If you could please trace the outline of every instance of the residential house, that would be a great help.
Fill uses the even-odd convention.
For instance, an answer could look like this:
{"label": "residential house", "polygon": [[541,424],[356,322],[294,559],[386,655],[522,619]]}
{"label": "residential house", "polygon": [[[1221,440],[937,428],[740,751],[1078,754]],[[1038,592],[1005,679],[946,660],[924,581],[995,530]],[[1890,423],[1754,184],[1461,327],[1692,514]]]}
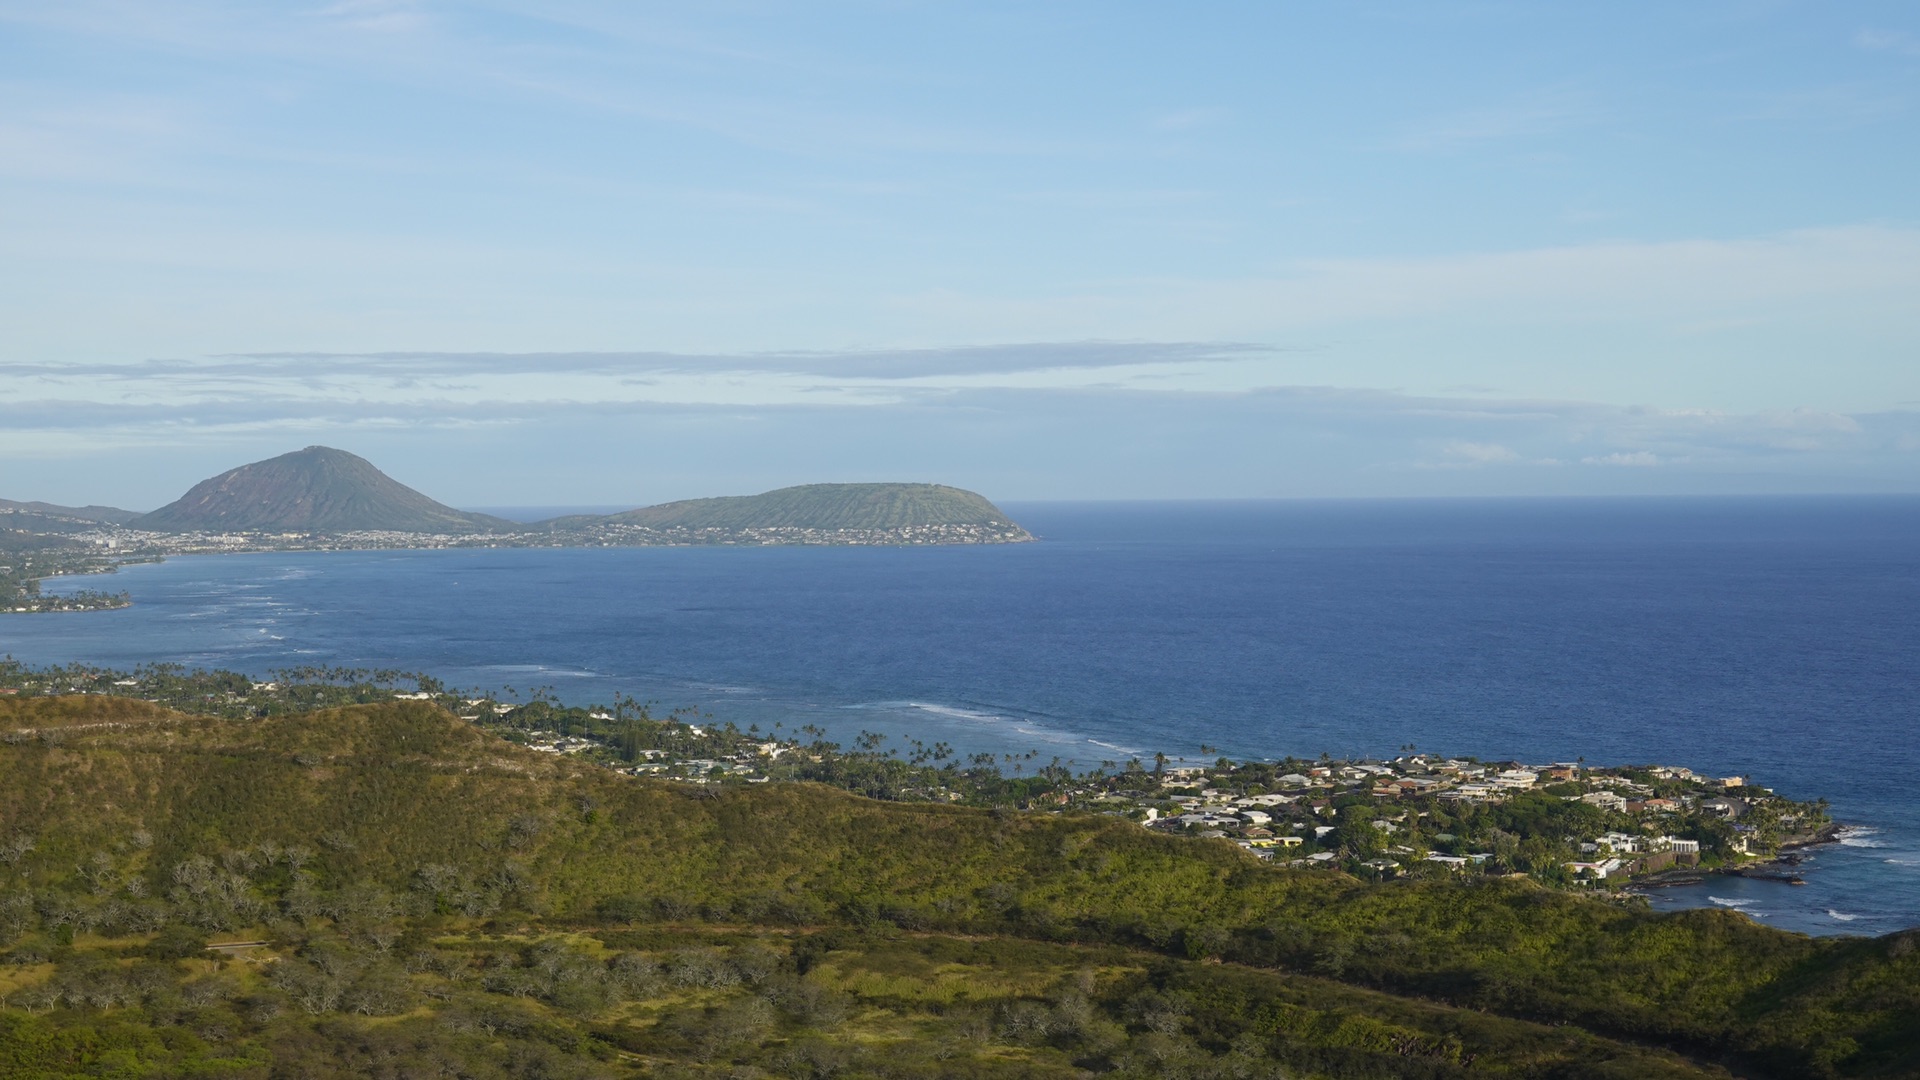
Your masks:
{"label": "residential house", "polygon": [[1577,876],[1582,875],[1589,875],[1597,879],[1603,879],[1620,869],[1623,864],[1621,860],[1616,858],[1610,858],[1599,862],[1570,862],[1566,864],[1566,868]]}
{"label": "residential house", "polygon": [[1587,793],[1578,797],[1578,801],[1607,810],[1617,812],[1627,812],[1628,806],[1627,800],[1615,792],[1602,790]]}

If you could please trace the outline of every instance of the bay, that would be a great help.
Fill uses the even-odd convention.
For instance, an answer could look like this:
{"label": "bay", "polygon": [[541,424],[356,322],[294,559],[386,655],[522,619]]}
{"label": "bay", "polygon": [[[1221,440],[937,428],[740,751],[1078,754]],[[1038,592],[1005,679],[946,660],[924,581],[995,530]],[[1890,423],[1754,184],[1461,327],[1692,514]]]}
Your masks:
{"label": "bay", "polygon": [[[1082,767],[1163,751],[1173,756],[1392,755],[1399,747],[1501,758],[1683,764],[1717,774],[1744,774],[1797,798],[1827,797],[1857,832],[1812,854],[1805,887],[1731,880],[1659,893],[1657,905],[1726,905],[1784,927],[1817,933],[1878,933],[1920,923],[1920,728],[1920,498],[1464,500],[1009,505],[1041,543],[983,548],[722,548],[291,553],[185,558],[121,571],[135,607],[116,612],[0,619],[0,650],[28,663],[88,662],[122,668],[159,660],[264,674],[303,664],[403,667],[476,689],[549,687],[562,700],[587,702],[622,693],[769,731],[819,725],[844,741],[861,731],[1017,757],[1010,769],[1059,758]],[[102,585],[81,579],[48,584],[51,591]]]}

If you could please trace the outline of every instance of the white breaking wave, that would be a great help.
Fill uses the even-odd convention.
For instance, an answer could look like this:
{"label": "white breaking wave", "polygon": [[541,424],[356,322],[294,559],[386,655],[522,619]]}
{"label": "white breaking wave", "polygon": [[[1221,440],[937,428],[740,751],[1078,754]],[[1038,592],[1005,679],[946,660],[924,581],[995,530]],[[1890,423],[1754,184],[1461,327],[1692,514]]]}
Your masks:
{"label": "white breaking wave", "polygon": [[914,700],[888,700],[840,706],[846,710],[920,713],[949,720],[1009,730],[1026,739],[1071,750],[1074,746],[1091,745],[1125,756],[1138,756],[1143,752],[1138,749],[1100,741],[1068,731],[1050,728],[1043,721],[1020,716]]}
{"label": "white breaking wave", "polygon": [[1837,921],[1848,922],[1857,920],[1860,916],[1856,914],[1843,913],[1832,909],[1827,909],[1826,914],[1831,918]]}
{"label": "white breaking wave", "polygon": [[950,718],[983,721],[1007,722],[1010,718],[995,714],[936,704],[909,701],[901,703],[903,707]]}
{"label": "white breaking wave", "polygon": [[1714,904],[1738,910],[1749,906],[1756,902],[1750,899],[1725,898],[1709,895],[1708,899]]}
{"label": "white breaking wave", "polygon": [[1886,846],[1884,842],[1868,838],[1878,834],[1880,830],[1874,828],[1860,827],[1855,827],[1842,830],[1836,835],[1837,842],[1846,846],[1862,848],[1880,848]]}
{"label": "white breaking wave", "polygon": [[839,706],[845,710],[905,713],[923,713],[947,719],[977,723],[1005,725],[1021,723],[1016,718],[998,714],[932,703],[904,700],[894,700],[863,703]]}
{"label": "white breaking wave", "polygon": [[596,672],[571,670],[538,664],[503,664],[499,665],[488,665],[484,670],[499,671],[514,674],[531,674],[575,678],[591,678],[598,677]]}

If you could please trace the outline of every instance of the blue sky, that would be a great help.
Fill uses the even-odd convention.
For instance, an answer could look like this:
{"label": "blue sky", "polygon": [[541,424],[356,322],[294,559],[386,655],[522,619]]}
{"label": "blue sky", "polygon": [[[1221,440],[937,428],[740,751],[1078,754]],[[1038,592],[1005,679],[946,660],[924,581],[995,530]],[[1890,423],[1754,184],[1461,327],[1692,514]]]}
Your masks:
{"label": "blue sky", "polygon": [[0,2],[0,496],[151,507],[215,470],[316,442],[362,452],[402,480],[458,505],[639,503],[816,480],[929,479],[1012,498],[1920,491],[1920,9],[1897,3],[1403,4],[464,3],[388,0],[277,4]]}

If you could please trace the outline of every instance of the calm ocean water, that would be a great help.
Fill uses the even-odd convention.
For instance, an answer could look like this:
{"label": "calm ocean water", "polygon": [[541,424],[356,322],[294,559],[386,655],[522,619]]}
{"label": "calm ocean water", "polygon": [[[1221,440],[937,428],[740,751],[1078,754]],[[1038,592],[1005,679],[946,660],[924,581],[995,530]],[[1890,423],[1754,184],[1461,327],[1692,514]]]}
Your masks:
{"label": "calm ocean water", "polygon": [[[604,700],[616,691],[766,729],[818,724],[844,739],[864,729],[905,738],[1092,764],[1155,752],[1201,757],[1202,744],[1237,757],[1390,754],[1403,744],[1449,753],[1615,763],[1667,762],[1752,777],[1795,797],[1826,796],[1858,831],[1813,855],[1805,887],[1733,880],[1661,894],[1657,904],[1734,906],[1773,924],[1814,933],[1878,933],[1920,923],[1920,498],[1408,501],[1013,505],[1007,509],[1044,540],[1027,546],[904,550],[841,548],[534,550],[253,555],[178,559],[121,573],[137,604],[124,612],[0,619],[0,651],[33,663],[81,661],[125,667],[158,659],[256,672],[309,663],[423,669],[465,688],[552,687],[563,700]],[[49,584],[52,588],[100,587],[98,579]]]}

